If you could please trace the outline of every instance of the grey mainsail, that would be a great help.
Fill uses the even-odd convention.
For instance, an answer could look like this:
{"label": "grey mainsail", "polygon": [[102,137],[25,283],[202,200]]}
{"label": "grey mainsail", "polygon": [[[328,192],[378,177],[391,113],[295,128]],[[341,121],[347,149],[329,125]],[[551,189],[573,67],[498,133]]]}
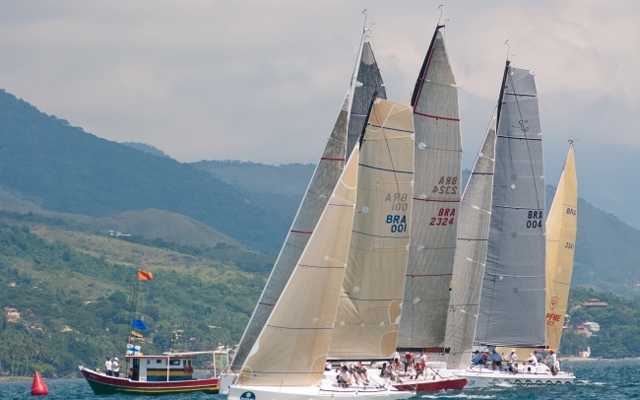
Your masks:
{"label": "grey mainsail", "polygon": [[544,222],[545,196],[542,137],[535,80],[532,71],[512,68],[507,60],[498,107],[496,150],[490,226],[487,253],[475,339],[478,344],[511,347],[539,347],[545,344],[545,226]]}
{"label": "grey mainsail", "polygon": [[460,207],[457,247],[453,267],[453,275],[450,305],[446,328],[446,345],[450,350],[447,359],[447,368],[452,369],[462,369],[467,367],[471,358],[472,347],[476,326],[486,254],[491,214],[491,202],[493,182],[496,135],[496,110],[493,115],[464,192]]}
{"label": "grey mainsail", "polygon": [[411,241],[398,344],[399,349],[440,349],[444,346],[446,325],[458,222],[458,210],[461,194],[462,150],[457,86],[450,66],[441,30],[444,26],[437,26],[416,83],[411,103],[414,108],[415,134],[415,184],[411,230]]}
{"label": "grey mainsail", "polygon": [[344,167],[346,155],[351,154],[358,137],[363,132],[366,121],[368,108],[375,93],[378,98],[386,98],[385,88],[371,48],[369,30],[365,30],[363,33],[356,63],[345,99],[332,132],[300,205],[298,211],[268,280],[239,344],[230,367],[231,371],[239,371],[269,317],[308,241],[335,187]]}

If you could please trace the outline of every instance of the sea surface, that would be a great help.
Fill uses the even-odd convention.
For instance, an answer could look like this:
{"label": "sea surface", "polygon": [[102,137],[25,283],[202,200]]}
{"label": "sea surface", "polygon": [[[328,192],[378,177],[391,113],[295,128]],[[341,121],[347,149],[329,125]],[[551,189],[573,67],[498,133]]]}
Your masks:
{"label": "sea surface", "polygon": [[[562,364],[563,369],[572,368],[576,376],[576,384],[571,386],[516,388],[505,388],[497,387],[493,388],[432,393],[426,395],[416,396],[412,399],[515,399],[519,400],[558,399],[605,399],[609,400],[628,399],[640,399],[640,359],[622,359],[620,360],[607,360],[572,362],[566,362]],[[227,399],[222,395],[209,395],[198,393],[193,394],[157,396],[105,395],[99,396],[94,394],[84,379],[44,379],[49,389],[49,395],[41,399],[46,400],[89,399],[160,399],[164,400],[187,399],[197,399],[218,400]],[[0,382],[0,400],[33,399],[30,395],[31,381],[15,381],[13,382]]]}

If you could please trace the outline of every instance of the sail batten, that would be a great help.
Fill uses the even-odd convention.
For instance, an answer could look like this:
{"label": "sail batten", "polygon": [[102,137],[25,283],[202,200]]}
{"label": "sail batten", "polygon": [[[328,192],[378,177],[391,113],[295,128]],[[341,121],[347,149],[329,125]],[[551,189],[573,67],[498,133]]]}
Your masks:
{"label": "sail batten", "polygon": [[453,259],[455,253],[461,186],[462,150],[457,87],[447,54],[441,30],[444,26],[437,26],[417,79],[411,103],[414,107],[415,135],[415,179],[413,203],[413,216],[408,263],[402,307],[402,316],[397,347],[406,349],[442,348],[445,340],[445,328],[450,294],[449,289],[452,275]]}
{"label": "sail batten", "polygon": [[371,99],[374,93],[380,98],[386,98],[386,93],[379,69],[375,60],[369,38],[369,33],[367,29],[363,33],[356,62],[344,100],[333,129],[307,188],[288,234],[280,251],[264,289],[242,337],[230,366],[231,371],[239,371],[271,313],[274,305],[278,300],[303,250],[307,244],[344,168],[347,157],[351,154],[356,143],[364,128]]}

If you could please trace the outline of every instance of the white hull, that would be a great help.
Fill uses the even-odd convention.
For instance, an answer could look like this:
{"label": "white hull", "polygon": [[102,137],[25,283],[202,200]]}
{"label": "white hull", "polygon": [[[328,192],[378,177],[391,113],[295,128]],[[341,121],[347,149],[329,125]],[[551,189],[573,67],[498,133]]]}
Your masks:
{"label": "white hull", "polygon": [[291,386],[273,387],[249,386],[230,386],[228,396],[228,400],[295,400],[332,399],[337,400],[358,398],[356,399],[407,399],[413,396],[414,392],[405,392],[386,387],[380,388],[355,387],[345,388],[341,388],[336,385],[310,386],[301,387]]}
{"label": "white hull", "polygon": [[541,366],[530,371],[520,371],[516,373],[505,371],[492,370],[489,368],[480,368],[476,367],[465,370],[458,371],[456,375],[466,378],[468,382],[465,389],[470,389],[494,386],[539,386],[562,385],[574,384],[575,376],[571,373],[560,371],[554,376],[546,366]]}
{"label": "white hull", "polygon": [[220,385],[219,394],[221,394],[225,395],[229,393],[229,387],[236,382],[236,381],[238,374],[231,372],[223,372],[220,377]]}

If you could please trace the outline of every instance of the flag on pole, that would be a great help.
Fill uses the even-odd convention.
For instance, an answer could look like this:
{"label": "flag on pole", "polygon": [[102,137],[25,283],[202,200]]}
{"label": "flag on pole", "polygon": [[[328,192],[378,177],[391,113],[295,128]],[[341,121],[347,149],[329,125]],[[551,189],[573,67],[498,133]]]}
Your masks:
{"label": "flag on pole", "polygon": [[153,276],[151,272],[140,270],[138,270],[138,280],[141,281],[151,281],[153,278]]}
{"label": "flag on pole", "polygon": [[143,337],[144,336],[140,333],[135,331],[132,331],[130,336],[131,338],[131,340],[141,340]]}
{"label": "flag on pole", "polygon": [[145,322],[143,321],[145,320],[138,319],[134,319],[132,328],[135,330],[146,330],[147,327]]}

